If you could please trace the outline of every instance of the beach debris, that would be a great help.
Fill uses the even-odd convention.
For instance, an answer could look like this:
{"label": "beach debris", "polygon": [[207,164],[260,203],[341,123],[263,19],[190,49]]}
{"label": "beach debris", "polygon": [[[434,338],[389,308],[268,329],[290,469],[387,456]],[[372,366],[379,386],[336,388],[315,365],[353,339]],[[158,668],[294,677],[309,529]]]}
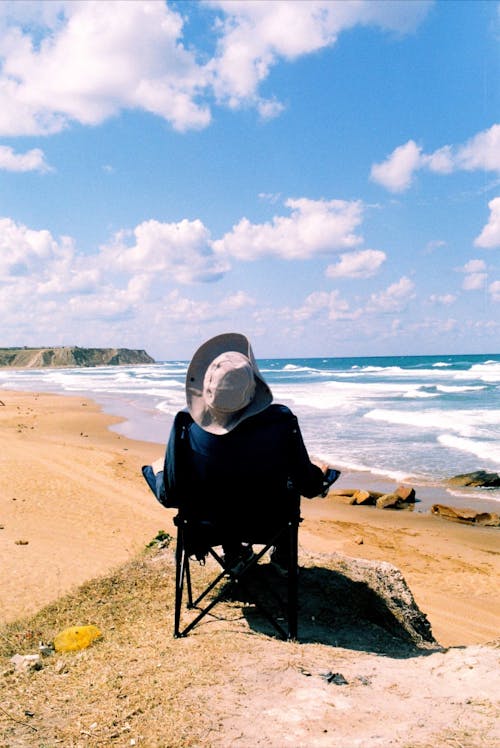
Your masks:
{"label": "beach debris", "polygon": [[330,671],[327,673],[321,675],[328,683],[338,685],[348,685],[348,681],[345,678],[341,673],[334,673]]}
{"label": "beach debris", "polygon": [[10,660],[17,672],[29,672],[41,670],[42,666],[40,654],[27,654],[23,655],[19,654],[15,654]]}
{"label": "beach debris", "polygon": [[29,544],[29,541],[27,540],[19,539],[21,540],[16,540],[15,543],[17,545],[24,546]]}
{"label": "beach debris", "polygon": [[473,472],[457,475],[448,479],[447,482],[449,485],[458,486],[485,487],[500,487],[500,475],[497,473],[490,473],[483,470],[479,470]]}
{"label": "beach debris", "polygon": [[4,403],[1,399],[0,401],[0,406],[5,406],[5,401]]}
{"label": "beach debris", "polygon": [[42,656],[50,656],[55,653],[53,652],[55,651],[53,647],[49,644],[43,643],[45,642],[40,641],[39,646],[39,651]]}
{"label": "beach debris", "polygon": [[431,508],[431,513],[436,516],[439,516],[445,519],[462,523],[496,527],[500,526],[500,515],[496,513],[484,512],[469,508],[460,508],[439,504],[434,504]]}
{"label": "beach debris", "polygon": [[102,638],[102,632],[94,625],[85,625],[81,626],[75,626],[67,628],[60,632],[55,638],[53,643],[55,651],[60,652],[76,651],[86,648],[96,641]]}
{"label": "beach debris", "polygon": [[55,669],[56,674],[62,674],[66,672],[67,672],[68,668],[67,667],[67,663],[63,660],[61,659],[56,662]]}
{"label": "beach debris", "polygon": [[357,535],[354,539],[354,543],[361,545],[364,543],[364,539],[361,535]]}

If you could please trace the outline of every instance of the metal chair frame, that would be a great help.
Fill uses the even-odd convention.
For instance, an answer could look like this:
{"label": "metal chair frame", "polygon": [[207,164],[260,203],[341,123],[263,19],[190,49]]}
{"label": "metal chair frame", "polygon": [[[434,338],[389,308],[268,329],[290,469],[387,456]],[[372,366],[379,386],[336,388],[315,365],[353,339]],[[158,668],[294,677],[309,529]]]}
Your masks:
{"label": "metal chair frame", "polygon": [[[218,544],[208,545],[208,554],[220,565],[221,570],[199,594],[193,596],[193,584],[189,546],[189,534],[200,525],[180,511],[174,520],[177,526],[175,600],[174,625],[174,638],[185,637],[225,596],[225,588],[219,589],[204,607],[199,606],[216,587],[225,580],[237,586],[247,594],[258,611],[273,627],[282,639],[295,640],[298,634],[298,528],[300,520],[298,510],[293,518],[285,518],[281,527],[267,536],[245,537],[243,541],[263,546],[246,564],[239,568],[229,568],[222,555],[215,550]],[[286,628],[282,626],[262,599],[251,594],[248,583],[249,574],[264,556],[278,541],[288,536],[288,571],[286,588],[287,592],[285,600],[270,584],[263,584],[263,591],[268,593],[279,606],[286,620]],[[185,626],[181,628],[181,613],[184,601],[188,609],[199,609],[197,615]],[[188,598],[185,602],[185,592]]]}

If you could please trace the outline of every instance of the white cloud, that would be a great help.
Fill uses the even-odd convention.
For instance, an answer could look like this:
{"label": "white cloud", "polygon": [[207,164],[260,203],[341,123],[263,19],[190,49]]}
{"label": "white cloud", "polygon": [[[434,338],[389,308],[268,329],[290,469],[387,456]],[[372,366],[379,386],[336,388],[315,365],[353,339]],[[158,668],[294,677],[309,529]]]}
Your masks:
{"label": "white cloud", "polygon": [[486,263],[481,259],[470,259],[463,267],[457,268],[458,271],[466,274],[462,284],[462,288],[467,291],[483,289],[487,280]]}
{"label": "white cloud", "polygon": [[241,290],[218,299],[216,304],[210,301],[191,299],[181,295],[180,290],[176,289],[166,294],[160,314],[162,319],[178,323],[195,324],[231,318],[235,312],[255,306],[256,302],[250,295]]}
{"label": "white cloud", "polygon": [[43,151],[37,148],[29,150],[23,154],[15,153],[12,148],[5,146],[0,146],[0,170],[16,172],[25,172],[32,171],[47,172],[52,170],[45,160],[45,155]]}
{"label": "white cloud", "polygon": [[303,322],[321,316],[326,315],[329,320],[348,319],[352,318],[353,314],[349,312],[349,306],[348,302],[341,298],[338,290],[328,292],[324,292],[316,291],[307,296],[302,306],[294,310],[291,314],[292,319],[297,322]]}
{"label": "white cloud", "polygon": [[471,273],[466,276],[463,281],[462,288],[467,291],[480,290],[484,288],[486,283],[487,275],[486,273],[482,273],[474,272],[476,273]]}
{"label": "white cloud", "polygon": [[468,170],[500,171],[500,124],[495,124],[490,129],[479,133],[472,138],[463,145],[458,148],[455,159],[456,167]]}
{"label": "white cloud", "polygon": [[53,238],[50,232],[46,230],[33,230],[21,224],[17,224],[9,218],[0,218],[0,280],[8,282],[19,277],[35,274],[38,278],[42,277],[48,272],[48,268],[56,263],[59,268],[70,263],[73,259],[74,249],[72,240],[67,237],[62,237],[59,242]]}
{"label": "white cloud", "polygon": [[325,271],[325,275],[330,278],[350,277],[351,278],[367,278],[375,275],[381,265],[386,259],[386,254],[382,251],[370,249],[340,254],[340,261],[335,265],[329,265]]}
{"label": "white cloud", "polygon": [[489,285],[488,289],[493,301],[495,302],[499,302],[500,304],[500,281],[494,281]]}
{"label": "white cloud", "polygon": [[3,66],[0,82],[0,131],[7,135],[48,134],[59,131],[72,119],[84,124],[97,124],[116,114],[123,108],[140,108],[166,118],[178,130],[206,126],[211,119],[207,106],[196,104],[197,93],[207,82],[205,71],[197,63],[192,52],[186,50],[181,43],[182,18],[164,3],[152,1],[130,2],[119,0],[112,2],[90,1],[61,3],[59,8],[64,14],[50,27],[39,27],[36,32],[42,39],[36,44],[31,25],[13,25],[12,17],[2,36],[0,48]]}
{"label": "white cloud", "polygon": [[447,243],[443,240],[430,240],[426,245],[424,249],[424,254],[430,254],[437,250],[441,249],[441,248],[446,246]]}
{"label": "white cloud", "polygon": [[210,233],[200,220],[191,221],[185,219],[176,223],[162,223],[155,220],[144,221],[131,232],[119,232],[112,243],[102,248],[102,266],[112,266],[116,271],[128,273],[143,272],[156,276],[156,280],[172,281],[180,283],[205,282],[220,279],[229,268],[228,263],[222,258],[215,256],[211,248]]}
{"label": "white cloud", "polygon": [[486,264],[484,260],[478,259],[472,259],[463,266],[462,271],[466,273],[473,273],[482,272],[486,270]]}
{"label": "white cloud", "polygon": [[383,162],[372,165],[370,178],[393,192],[401,192],[409,188],[412,182],[415,172],[421,169],[426,168],[433,172],[441,174],[447,174],[460,169],[469,171],[473,170],[500,171],[500,124],[495,124],[489,129],[477,134],[464,144],[454,148],[448,144],[429,154],[425,154],[421,148],[411,139],[405,144],[397,147]]}
{"label": "white cloud", "polygon": [[442,174],[448,174],[452,172],[454,167],[453,161],[452,150],[450,146],[446,145],[429,155],[422,155],[420,165],[423,166],[427,166],[431,171]]}
{"label": "white cloud", "polygon": [[500,247],[500,197],[497,197],[489,202],[488,206],[490,210],[490,216],[488,222],[484,227],[481,233],[474,241],[474,245],[486,249]]}
{"label": "white cloud", "polygon": [[415,285],[409,278],[403,276],[399,281],[390,285],[386,290],[372,294],[367,307],[367,311],[372,312],[388,312],[399,311],[405,308],[409,300],[413,299],[416,294],[414,293]]}
{"label": "white cloud", "polygon": [[456,295],[449,293],[451,294],[444,294],[440,295],[432,294],[429,298],[430,303],[440,305],[447,306],[452,304],[456,301],[457,297]]}
{"label": "white cloud", "polygon": [[[11,136],[56,133],[73,121],[94,126],[125,109],[143,109],[167,120],[179,131],[206,127],[211,121],[210,104],[213,96],[232,107],[248,104],[256,106],[263,119],[280,114],[283,104],[272,97],[265,99],[259,93],[259,87],[279,60],[292,60],[333,44],[341,31],[359,24],[370,25],[403,33],[413,30],[424,17],[430,5],[428,0],[381,2],[374,0],[340,1],[332,0],[244,2],[240,0],[206,3],[205,10],[211,27],[204,36],[212,35],[216,45],[215,56],[202,64],[202,53],[184,45],[182,13],[187,13],[190,8],[152,0],[85,0],[54,0],[50,2],[3,2],[0,8],[0,133]],[[213,24],[213,13],[220,18]]]}
{"label": "white cloud", "polygon": [[387,159],[383,162],[372,166],[371,173],[371,179],[376,182],[384,186],[392,192],[401,192],[407,189],[410,185],[412,181],[414,172],[421,167],[421,148],[412,140],[410,140],[404,145],[397,147]]}
{"label": "white cloud", "polygon": [[306,259],[340,249],[348,249],[357,246],[363,239],[354,232],[362,219],[362,205],[361,201],[321,200],[312,200],[305,198],[286,200],[285,205],[292,211],[289,217],[275,216],[271,222],[262,224],[253,224],[244,217],[235,227],[221,239],[213,242],[215,252],[235,257],[241,260],[252,260],[266,256],[275,256],[287,259]]}

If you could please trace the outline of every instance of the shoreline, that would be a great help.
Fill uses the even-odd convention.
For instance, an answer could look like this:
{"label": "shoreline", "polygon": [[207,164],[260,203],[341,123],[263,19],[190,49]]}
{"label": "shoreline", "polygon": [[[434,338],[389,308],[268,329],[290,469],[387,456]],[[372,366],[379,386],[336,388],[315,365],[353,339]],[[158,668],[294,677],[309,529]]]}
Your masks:
{"label": "shoreline", "polygon": [[[162,529],[174,535],[173,510],[165,510],[155,500],[143,480],[140,468],[162,454],[163,445],[129,439],[109,428],[122,419],[103,413],[101,407],[90,398],[72,395],[2,390],[0,412],[0,492],[4,500],[0,509],[0,622],[7,622],[33,612],[91,578],[103,575],[138,553]],[[299,538],[302,553],[340,552],[355,557],[387,561],[400,568],[422,610],[428,615],[437,640],[446,646],[486,642],[497,636],[500,625],[500,593],[494,581],[499,574],[498,528],[467,526],[434,517],[429,513],[346,505],[329,498],[302,501],[303,518]],[[339,485],[361,487],[361,474],[375,491],[375,481],[367,474],[343,473]]]}

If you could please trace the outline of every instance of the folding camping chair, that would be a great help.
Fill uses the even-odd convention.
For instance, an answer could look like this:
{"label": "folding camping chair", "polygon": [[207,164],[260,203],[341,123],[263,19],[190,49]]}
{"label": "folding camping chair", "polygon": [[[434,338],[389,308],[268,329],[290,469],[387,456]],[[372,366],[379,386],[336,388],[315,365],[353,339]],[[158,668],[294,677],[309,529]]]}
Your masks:
{"label": "folding camping chair", "polygon": [[[177,527],[174,637],[185,637],[218,603],[228,598],[234,590],[244,593],[246,600],[254,604],[255,608],[273,627],[283,639],[297,639],[298,601],[298,528],[300,521],[300,496],[289,488],[285,512],[279,517],[268,518],[252,515],[252,507],[248,510],[245,517],[241,517],[241,508],[234,503],[234,516],[224,516],[223,526],[219,526],[210,519],[205,519],[190,511],[189,502],[183,502],[174,520]],[[236,533],[239,541],[261,547],[251,558],[232,566],[217,549],[226,538],[234,539]],[[193,577],[191,565],[193,556],[203,563],[205,556],[213,558],[217,563],[213,579],[195,595],[193,591]],[[259,562],[280,540],[288,549],[287,578],[281,580],[273,569],[265,568]],[[198,610],[188,623],[181,626],[181,613],[184,602],[188,609]]]}

